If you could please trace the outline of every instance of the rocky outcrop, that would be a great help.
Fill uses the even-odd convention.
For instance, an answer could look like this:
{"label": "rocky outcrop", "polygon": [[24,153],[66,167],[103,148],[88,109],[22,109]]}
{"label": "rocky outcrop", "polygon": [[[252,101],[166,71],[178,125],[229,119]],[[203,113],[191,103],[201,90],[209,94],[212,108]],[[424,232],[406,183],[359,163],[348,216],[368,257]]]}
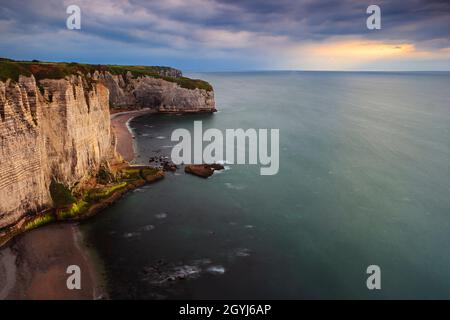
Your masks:
{"label": "rocky outcrop", "polygon": [[158,112],[171,113],[185,113],[216,112],[213,90],[209,90],[201,88],[185,88],[175,81],[169,81],[162,78],[157,78],[146,76],[134,77],[130,71],[124,75],[121,74],[115,75],[108,72],[97,72],[93,74],[93,79],[101,82],[109,89],[110,95],[110,104],[112,108],[125,108],[129,109],[150,108]]}
{"label": "rocky outcrop", "polygon": [[185,168],[185,172],[191,174],[204,178],[207,178],[213,175],[214,171],[219,170],[223,170],[224,166],[220,164],[194,164],[192,165],[186,165]]}
{"label": "rocky outcrop", "polygon": [[81,76],[73,76],[57,80],[41,80],[38,85],[33,76],[27,77],[20,76],[17,82],[9,80],[0,83],[0,229],[14,224],[25,215],[35,213],[53,206],[48,187],[53,177],[67,186],[73,187],[97,172],[102,162],[116,158],[110,132],[109,93],[107,88],[99,83],[90,83]]}
{"label": "rocky outcrop", "polygon": [[[56,181],[69,190],[78,192],[95,180],[103,164],[121,160],[115,150],[115,139],[111,132],[110,123],[110,108],[132,109],[151,108],[160,112],[215,112],[214,94],[211,86],[206,82],[182,77],[181,71],[165,67],[119,66],[101,66],[70,63],[29,63],[0,59],[0,237],[11,229],[18,229],[28,217],[35,217],[40,212],[46,212],[54,207],[50,187],[51,181]],[[143,181],[158,180],[161,176],[148,174]]]}
{"label": "rocky outcrop", "polygon": [[158,74],[159,75],[165,77],[179,78],[183,76],[181,71],[177,69],[170,67],[159,67]]}

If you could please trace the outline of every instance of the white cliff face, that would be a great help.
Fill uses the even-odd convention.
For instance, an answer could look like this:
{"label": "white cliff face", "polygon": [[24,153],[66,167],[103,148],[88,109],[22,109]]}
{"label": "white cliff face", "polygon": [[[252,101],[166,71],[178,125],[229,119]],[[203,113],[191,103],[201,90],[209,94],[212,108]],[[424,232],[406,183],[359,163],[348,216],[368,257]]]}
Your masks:
{"label": "white cliff face", "polygon": [[[103,161],[118,161],[110,126],[110,107],[131,108],[139,109],[147,107],[162,112],[215,112],[214,93],[203,89],[186,89],[173,82],[147,76],[135,78],[129,73],[125,76],[96,71],[92,76],[74,75],[58,80],[43,79],[38,84],[33,76],[28,77],[20,76],[17,82],[9,80],[0,83],[0,233],[8,227],[16,225],[22,218],[53,207],[49,186],[53,178],[70,188],[83,186],[83,182],[96,175]],[[180,72],[174,69],[167,69],[168,77],[181,76]]]}
{"label": "white cliff face", "polygon": [[157,78],[148,77],[148,76],[135,78],[129,72],[126,76],[118,75],[113,75],[108,72],[96,72],[93,76],[93,78],[103,83],[110,91],[110,105],[114,108],[150,108],[160,112],[215,112],[214,92],[201,89],[189,89],[181,87],[176,83]]}
{"label": "white cliff face", "polygon": [[29,77],[20,77],[17,83],[10,81],[0,82],[0,229],[15,223],[26,214],[37,212],[52,206],[52,202],[48,188],[53,177],[70,187],[97,172],[101,163],[114,157],[110,128],[109,97],[108,90],[101,84],[94,84],[91,88],[81,76],[73,76],[66,79],[54,80],[42,80],[39,85],[43,91],[42,95],[33,76]]}
{"label": "white cliff face", "polygon": [[144,107],[153,108],[160,112],[210,112],[215,111],[214,95],[214,91],[207,91],[203,89],[189,89],[183,88],[174,83],[160,79],[150,78],[147,77],[132,81],[134,89],[134,95],[136,98],[137,105]]}

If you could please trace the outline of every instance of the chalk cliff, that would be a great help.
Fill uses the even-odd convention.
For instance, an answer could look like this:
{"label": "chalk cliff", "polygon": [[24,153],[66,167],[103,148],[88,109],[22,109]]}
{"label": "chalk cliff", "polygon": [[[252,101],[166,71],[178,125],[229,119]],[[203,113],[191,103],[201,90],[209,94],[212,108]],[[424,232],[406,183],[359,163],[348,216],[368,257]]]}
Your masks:
{"label": "chalk cliff", "polygon": [[49,189],[53,179],[66,186],[70,189],[77,188],[99,172],[99,168],[106,162],[110,163],[120,160],[115,150],[114,141],[110,126],[110,107],[139,109],[149,107],[161,112],[215,112],[213,89],[205,81],[183,78],[181,72],[175,69],[164,67],[133,67],[48,63],[21,63],[6,59],[0,59],[0,232],[16,225],[23,218],[53,207],[52,199]]}
{"label": "chalk cliff", "polygon": [[151,108],[161,112],[215,112],[214,91],[202,88],[185,88],[179,85],[179,83],[168,81],[162,78],[156,78],[149,76],[134,77],[131,73],[114,75],[109,72],[100,72],[96,71],[93,75],[93,79],[97,80],[104,84],[110,91],[110,104],[112,108]]}
{"label": "chalk cliff", "polygon": [[10,80],[0,83],[0,228],[16,223],[24,214],[31,214],[53,206],[49,191],[50,182],[53,177],[67,186],[72,187],[96,172],[102,162],[114,158],[114,149],[112,145],[108,104],[109,92],[103,84],[89,84],[80,76],[71,76],[65,79],[55,80],[40,80],[39,88],[33,76],[27,77],[20,76],[18,83]]}

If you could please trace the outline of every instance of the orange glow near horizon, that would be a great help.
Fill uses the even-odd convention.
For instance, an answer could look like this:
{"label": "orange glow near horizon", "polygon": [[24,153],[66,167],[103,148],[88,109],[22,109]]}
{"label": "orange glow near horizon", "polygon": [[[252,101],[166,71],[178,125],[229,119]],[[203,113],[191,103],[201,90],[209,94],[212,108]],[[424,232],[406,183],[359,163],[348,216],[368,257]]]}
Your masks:
{"label": "orange glow near horizon", "polygon": [[377,63],[381,61],[405,61],[441,59],[446,59],[450,58],[450,48],[438,50],[418,49],[415,44],[408,42],[389,42],[361,39],[336,38],[318,43],[292,44],[287,48],[285,58],[281,67],[287,69],[333,70],[351,70],[361,68],[365,68],[372,63]]}
{"label": "orange glow near horizon", "polygon": [[407,43],[395,44],[389,44],[378,42],[345,41],[339,42],[328,44],[317,45],[311,48],[313,54],[316,54],[322,56],[333,56],[337,58],[345,58],[361,60],[366,60],[381,59],[391,57],[408,55],[415,52],[415,45]]}

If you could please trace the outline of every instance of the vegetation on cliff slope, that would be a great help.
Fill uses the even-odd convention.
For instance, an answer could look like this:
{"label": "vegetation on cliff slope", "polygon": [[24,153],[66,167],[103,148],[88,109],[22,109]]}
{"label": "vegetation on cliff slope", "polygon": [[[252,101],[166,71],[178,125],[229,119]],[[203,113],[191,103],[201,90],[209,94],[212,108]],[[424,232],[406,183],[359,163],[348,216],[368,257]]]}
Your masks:
{"label": "vegetation on cliff slope", "polygon": [[44,215],[40,215],[36,216],[33,220],[29,221],[24,227],[24,230],[27,231],[42,226],[51,222],[55,220],[55,217],[50,213],[45,213]]}
{"label": "vegetation on cliff slope", "polygon": [[71,191],[64,185],[58,182],[54,179],[52,179],[50,186],[50,194],[53,201],[55,207],[58,208],[69,206],[76,202],[76,200]]}
{"label": "vegetation on cliff slope", "polygon": [[53,209],[49,209],[45,211],[24,217],[24,222],[0,230],[0,247],[15,236],[23,232],[57,221],[77,221],[88,218],[110,205],[116,201],[127,192],[148,183],[152,183],[164,178],[164,172],[158,168],[146,166],[137,166],[135,167],[125,167],[120,169],[114,180],[106,184],[97,184],[86,189],[82,193],[75,196],[69,188],[53,179],[50,188],[50,192],[55,205]]}
{"label": "vegetation on cliff slope", "polygon": [[[98,204],[113,198],[148,182],[153,182],[159,180],[164,176],[160,169],[152,167],[142,166],[144,167],[130,167],[122,168],[115,178],[106,184],[99,184],[92,188],[85,190],[74,203],[56,212],[58,220],[77,219],[89,214],[88,211]],[[103,170],[107,171],[105,168]]]}
{"label": "vegetation on cliff slope", "polygon": [[92,74],[96,71],[103,72],[109,72],[115,75],[125,75],[129,72],[135,77],[148,76],[163,79],[167,81],[176,83],[184,88],[191,89],[197,88],[212,91],[212,87],[208,82],[197,79],[192,79],[180,76],[174,77],[166,75],[175,69],[162,66],[133,66],[111,65],[101,65],[59,62],[57,63],[53,62],[29,61],[17,61],[0,57],[0,81],[5,81],[8,79],[18,81],[20,75],[29,76],[33,74],[36,80],[49,79],[61,79],[67,76],[81,73],[82,75]]}

